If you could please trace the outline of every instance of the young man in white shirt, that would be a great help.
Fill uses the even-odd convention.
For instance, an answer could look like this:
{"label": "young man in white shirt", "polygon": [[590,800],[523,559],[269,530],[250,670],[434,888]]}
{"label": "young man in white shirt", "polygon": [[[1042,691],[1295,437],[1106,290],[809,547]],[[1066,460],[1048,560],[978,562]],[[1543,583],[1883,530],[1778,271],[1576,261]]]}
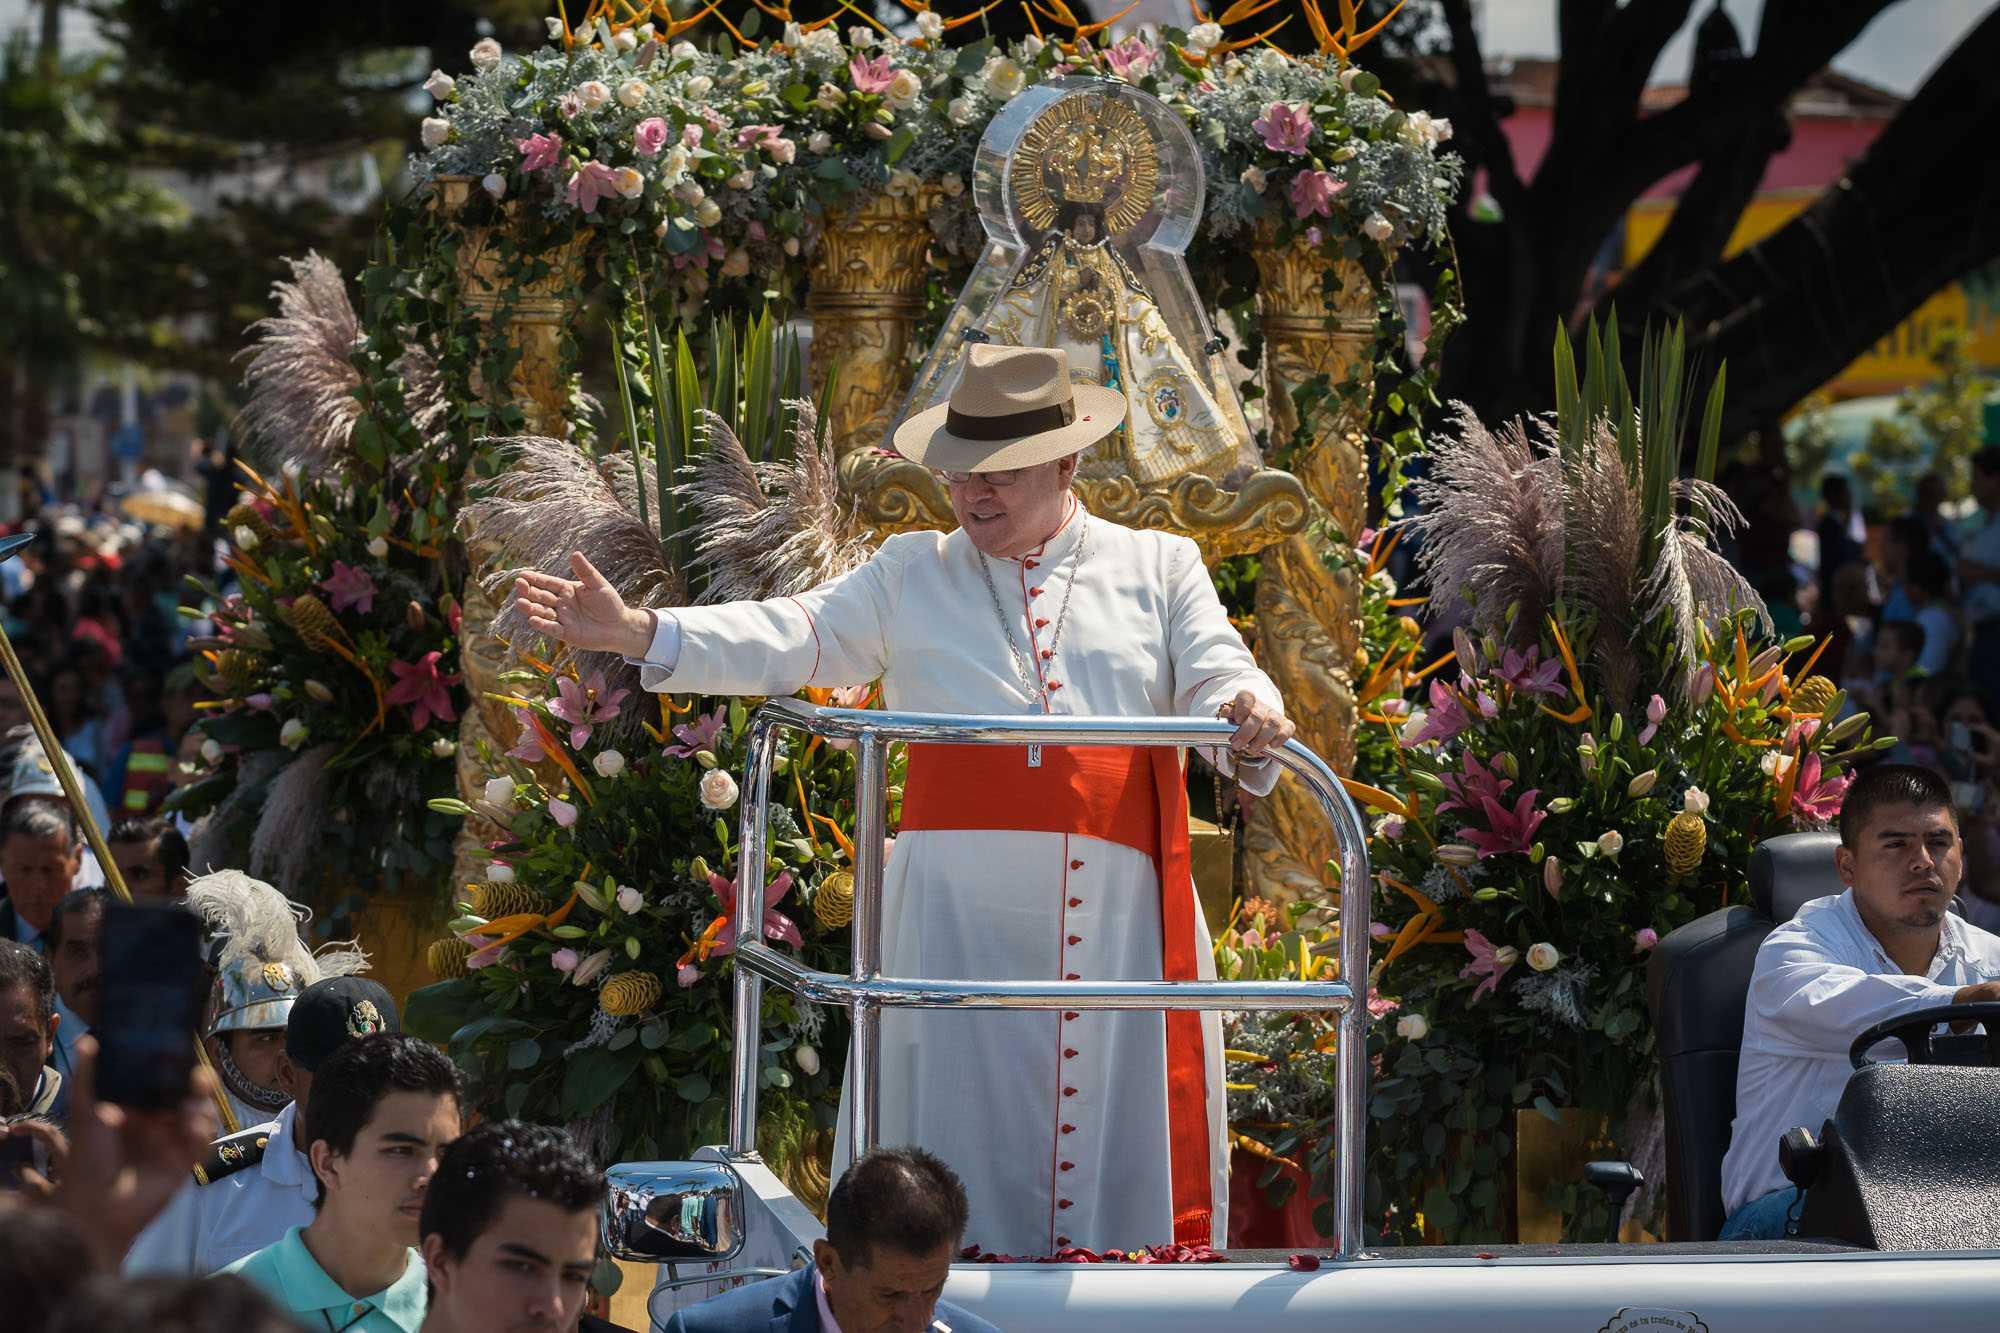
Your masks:
{"label": "young man in white shirt", "polygon": [[1759,948],[1747,1003],[1732,1140],[1721,1171],[1727,1217],[1720,1240],[1783,1239],[1800,1196],[1779,1169],[1777,1147],[1784,1131],[1802,1125],[1817,1130],[1834,1111],[1851,1073],[1849,1046],[1860,1032],[1886,1019],[1938,1005],[2000,1000],[2000,939],[1947,912],[1963,873],[1963,846],[1946,779],[1926,768],[1884,764],[1861,772],[1843,799],[1836,865],[1847,892],[1806,903],[1792,920],[1779,925]]}

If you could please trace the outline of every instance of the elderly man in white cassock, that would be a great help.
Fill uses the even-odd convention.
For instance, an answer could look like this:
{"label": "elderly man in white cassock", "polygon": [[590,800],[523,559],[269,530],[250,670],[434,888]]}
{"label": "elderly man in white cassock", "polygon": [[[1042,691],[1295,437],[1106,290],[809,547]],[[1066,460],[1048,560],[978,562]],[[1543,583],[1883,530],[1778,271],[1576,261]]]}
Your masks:
{"label": "elderly man in white cassock", "polygon": [[[1087,514],[1070,489],[1080,453],[1122,423],[1123,395],[1073,380],[1062,350],[973,345],[949,403],[913,417],[896,431],[895,448],[947,482],[959,529],[892,535],[866,564],[799,597],[667,610],[629,607],[580,553],[571,557],[576,580],[527,573],[516,584],[517,607],[535,628],[581,649],[618,652],[641,664],[648,690],[725,695],[774,695],[880,681],[890,710],[937,713],[1225,717],[1239,725],[1217,763],[1261,795],[1279,776],[1264,752],[1294,734],[1278,692],[1227,620],[1195,543],[1179,536],[1130,530]],[[967,1242],[1017,1255],[1166,1243],[1224,1243],[1228,1159],[1219,1020],[1213,1013],[948,1011],[883,1012],[880,1141],[924,1145],[963,1173],[973,1211]],[[911,746],[901,825],[885,879],[883,961],[890,976],[969,979],[1159,980],[1213,977],[1211,946],[1189,875],[1185,789],[1178,753],[1168,748]]]}

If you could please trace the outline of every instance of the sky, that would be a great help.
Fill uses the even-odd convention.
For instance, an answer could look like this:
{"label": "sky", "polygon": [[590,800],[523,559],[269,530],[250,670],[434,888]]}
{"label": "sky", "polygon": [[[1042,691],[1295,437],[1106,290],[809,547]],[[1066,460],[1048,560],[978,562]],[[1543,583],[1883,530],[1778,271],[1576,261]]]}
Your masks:
{"label": "sky", "polygon": [[[1995,0],[1903,0],[1875,20],[1833,63],[1835,69],[1900,94],[1910,94],[1967,29],[1992,8]],[[1478,7],[1482,48],[1488,57],[1556,55],[1556,0],[1482,0]],[[1664,50],[1653,74],[1653,82],[1676,83],[1685,81],[1693,27],[1708,10],[1705,2],[1694,7],[1694,17]],[[1723,0],[1748,48],[1754,49],[1762,0]],[[1651,0],[1626,0],[1630,3],[1647,3]]]}

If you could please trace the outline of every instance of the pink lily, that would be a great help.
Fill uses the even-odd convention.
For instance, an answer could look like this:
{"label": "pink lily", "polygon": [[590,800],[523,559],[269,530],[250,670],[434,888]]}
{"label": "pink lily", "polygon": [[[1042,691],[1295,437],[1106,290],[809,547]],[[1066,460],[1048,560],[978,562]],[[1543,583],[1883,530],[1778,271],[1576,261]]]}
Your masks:
{"label": "pink lily", "polygon": [[333,563],[333,573],[318,585],[330,594],[332,609],[337,612],[354,609],[366,615],[371,612],[376,588],[370,576],[362,569],[350,566],[336,559]]}
{"label": "pink lily", "polygon": [[529,764],[543,763],[547,757],[537,733],[529,723],[528,709],[517,707],[513,710],[520,727],[519,738],[515,745],[506,752],[507,756]]}
{"label": "pink lily", "polygon": [[1137,37],[1128,38],[1102,53],[1104,62],[1116,76],[1131,81],[1142,77],[1151,66],[1154,56],[1153,50]]}
{"label": "pink lily", "polygon": [[1500,798],[1513,783],[1496,770],[1482,765],[1477,756],[1469,752],[1463,756],[1461,775],[1440,774],[1440,779],[1452,799],[1440,803],[1436,808],[1437,813],[1456,808],[1477,809],[1484,798]]}
{"label": "pink lily", "polygon": [[413,731],[422,731],[434,717],[443,721],[455,721],[457,717],[449,690],[462,680],[459,674],[442,672],[439,667],[441,651],[433,650],[413,663],[390,662],[390,670],[398,679],[384,697],[385,704],[410,706]]}
{"label": "pink lily", "polygon": [[535,135],[516,141],[516,147],[523,154],[522,169],[527,172],[551,169],[557,165],[561,157],[562,141],[559,135],[549,132]]}
{"label": "pink lily", "polygon": [[1846,790],[1852,784],[1853,774],[1847,774],[1822,780],[1822,761],[1817,753],[1807,755],[1802,761],[1792,800],[1792,810],[1796,821],[1820,824],[1829,822],[1839,815]]}
{"label": "pink lily", "polygon": [[890,55],[884,54],[871,61],[857,54],[849,63],[850,78],[856,91],[864,93],[882,93],[892,85],[896,71],[892,67]]}
{"label": "pink lily", "polygon": [[617,177],[613,169],[600,162],[584,163],[570,178],[565,195],[566,201],[586,214],[593,214],[600,200],[617,196]]}
{"label": "pink lily", "polygon": [[1521,794],[1511,812],[1490,795],[1481,797],[1481,806],[1489,825],[1487,831],[1469,827],[1460,831],[1464,841],[1478,850],[1481,859],[1496,855],[1527,851],[1532,847],[1534,834],[1548,813],[1532,808],[1539,790],[1531,789]]}
{"label": "pink lily", "polygon": [[1649,744],[1667,715],[1667,704],[1658,693],[1651,696],[1646,710],[1647,724],[1638,734],[1637,741],[1642,746]]}
{"label": "pink lily", "polygon": [[726,722],[726,708],[719,706],[712,713],[693,722],[676,725],[672,732],[680,743],[666,747],[664,754],[675,757],[690,757],[702,750],[713,750],[716,739]]}
{"label": "pink lily", "polygon": [[[793,883],[791,872],[787,870],[780,873],[766,888],[762,927],[765,937],[802,948],[802,935],[794,922],[775,908],[789,892]],[[722,905],[724,913],[722,925],[709,952],[711,956],[727,954],[733,951],[737,940],[738,922],[737,886],[735,880],[710,872],[710,887]]]}
{"label": "pink lily", "polygon": [[783,127],[769,124],[758,124],[740,127],[737,131],[736,144],[737,148],[756,148],[771,140],[782,137]]}
{"label": "pink lily", "polygon": [[1302,105],[1297,107],[1275,101],[1268,105],[1262,117],[1252,122],[1251,128],[1263,137],[1268,150],[1298,157],[1306,153],[1314,127],[1309,108]]}
{"label": "pink lily", "polygon": [[1302,220],[1314,216],[1332,216],[1331,202],[1346,188],[1346,182],[1338,179],[1327,171],[1304,171],[1294,177],[1288,188],[1288,196],[1297,218]]}
{"label": "pink lily", "polygon": [[596,725],[615,720],[619,712],[619,706],[628,693],[624,688],[606,693],[602,671],[594,672],[585,682],[566,675],[558,679],[558,697],[548,703],[549,711],[555,717],[570,724],[569,742],[572,748],[581,749],[589,740]]}
{"label": "pink lily", "polygon": [[1470,721],[1459,699],[1449,688],[1434,680],[1429,687],[1429,708],[1424,725],[1415,737],[1403,742],[1406,746],[1415,746],[1431,741],[1449,741],[1467,728]]}
{"label": "pink lily", "polygon": [[1494,946],[1478,929],[1468,928],[1464,931],[1464,945],[1473,958],[1459,973],[1460,979],[1483,978],[1475,989],[1469,1002],[1476,1003],[1485,993],[1497,991],[1498,985],[1508,970],[1518,961],[1519,951],[1511,946]]}
{"label": "pink lily", "polygon": [[1531,646],[1524,655],[1510,648],[1504,652],[1498,676],[1505,683],[1525,694],[1543,694],[1558,698],[1566,697],[1568,690],[1559,680],[1562,667],[1559,659],[1551,658],[1544,662],[1538,662],[1539,648]]}

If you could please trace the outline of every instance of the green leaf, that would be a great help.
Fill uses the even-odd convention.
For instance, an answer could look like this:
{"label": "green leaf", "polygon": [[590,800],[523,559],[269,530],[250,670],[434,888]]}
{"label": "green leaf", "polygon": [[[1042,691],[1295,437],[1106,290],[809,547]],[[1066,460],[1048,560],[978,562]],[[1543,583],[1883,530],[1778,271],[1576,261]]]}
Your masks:
{"label": "green leaf", "polygon": [[504,1096],[504,1105],[507,1117],[511,1119],[520,1117],[521,1112],[527,1101],[530,1091],[530,1085],[524,1081],[518,1081],[509,1085]]}
{"label": "green leaf", "polygon": [[607,1049],[614,1051],[620,1051],[634,1044],[639,1038],[639,1029],[631,1027],[625,1027],[614,1034],[607,1043]]}
{"label": "green leaf", "polygon": [[638,1029],[640,1043],[648,1051],[658,1050],[667,1043],[670,1034],[665,1020],[652,1020]]}
{"label": "green leaf", "polygon": [[564,1119],[579,1119],[589,1115],[616,1093],[633,1071],[643,1051],[635,1045],[619,1051],[598,1048],[582,1052],[567,1061],[561,1096],[561,1114]]}
{"label": "green leaf", "polygon": [[708,1077],[698,1071],[681,1077],[675,1084],[675,1094],[685,1101],[697,1105],[705,1103],[709,1099],[712,1089]]}
{"label": "green leaf", "polygon": [[510,1069],[518,1071],[530,1068],[540,1061],[542,1053],[541,1043],[534,1038],[521,1038],[510,1043],[507,1050],[507,1064]]}
{"label": "green leaf", "polygon": [[912,145],[915,137],[914,132],[905,126],[897,130],[888,143],[886,151],[886,163],[891,166],[895,166]]}

